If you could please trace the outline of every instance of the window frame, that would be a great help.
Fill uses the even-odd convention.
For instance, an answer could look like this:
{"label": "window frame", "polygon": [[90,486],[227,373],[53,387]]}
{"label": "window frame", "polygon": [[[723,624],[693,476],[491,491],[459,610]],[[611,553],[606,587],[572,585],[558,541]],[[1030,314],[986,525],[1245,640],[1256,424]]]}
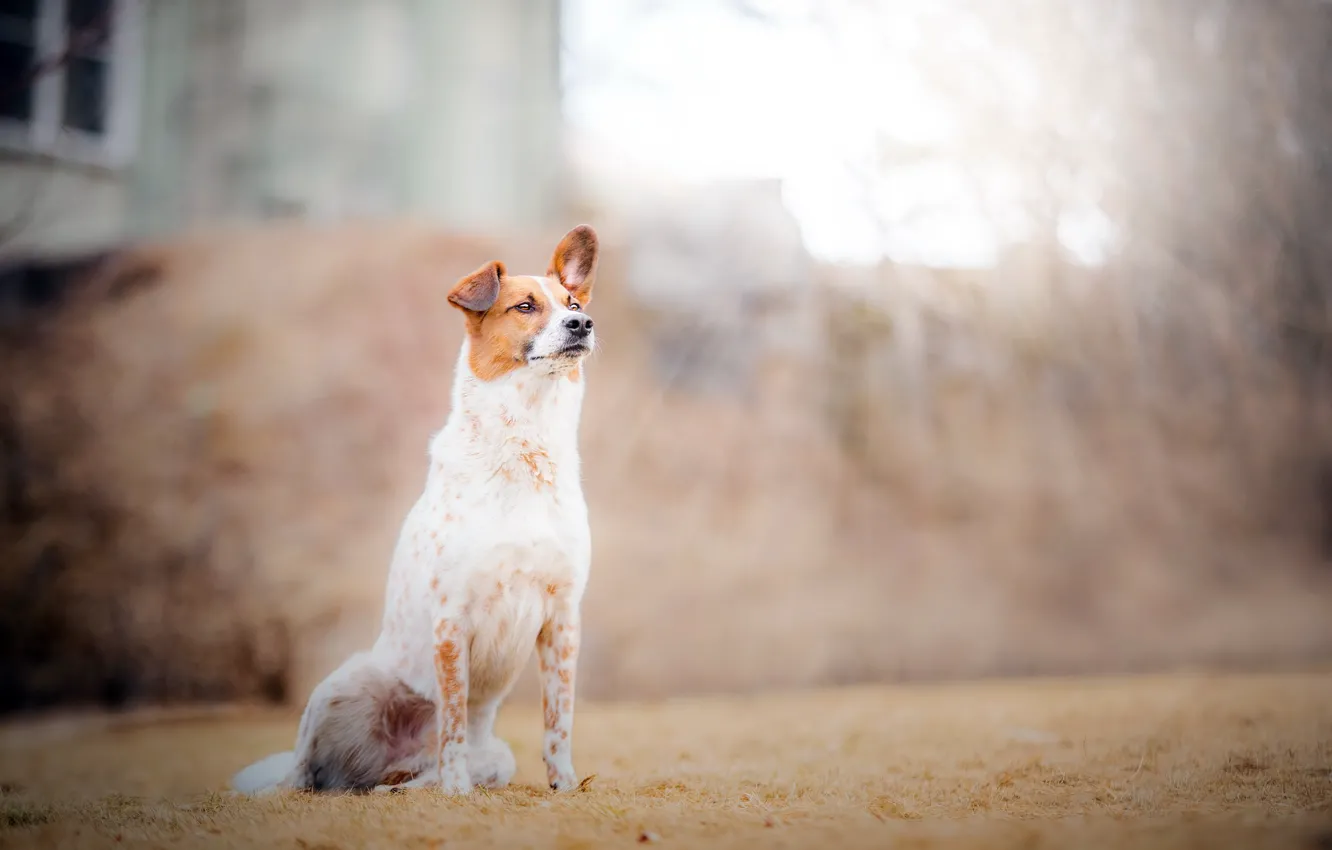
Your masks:
{"label": "window frame", "polygon": [[[109,168],[120,168],[130,164],[136,147],[142,61],[142,0],[110,0],[112,25],[104,52],[107,71],[105,130],[101,134],[63,127],[67,63],[43,73],[32,83],[32,108],[29,120],[0,117],[0,151],[43,156],[79,164]],[[66,52],[70,34],[65,22],[69,0],[37,0],[37,14],[35,54],[38,62],[48,61]]]}

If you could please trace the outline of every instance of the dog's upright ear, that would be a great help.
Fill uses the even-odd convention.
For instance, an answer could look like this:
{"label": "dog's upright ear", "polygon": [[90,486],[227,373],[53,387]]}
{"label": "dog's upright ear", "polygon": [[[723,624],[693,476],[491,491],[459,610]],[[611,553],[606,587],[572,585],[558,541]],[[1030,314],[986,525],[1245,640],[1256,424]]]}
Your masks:
{"label": "dog's upright ear", "polygon": [[594,230],[589,225],[579,225],[564,236],[553,255],[546,275],[556,277],[580,304],[587,304],[591,299],[598,258],[598,241]]}
{"label": "dog's upright ear", "polygon": [[483,313],[493,305],[499,296],[501,280],[505,274],[505,266],[500,262],[494,261],[483,266],[478,270],[458,281],[447,296],[450,303],[469,313]]}

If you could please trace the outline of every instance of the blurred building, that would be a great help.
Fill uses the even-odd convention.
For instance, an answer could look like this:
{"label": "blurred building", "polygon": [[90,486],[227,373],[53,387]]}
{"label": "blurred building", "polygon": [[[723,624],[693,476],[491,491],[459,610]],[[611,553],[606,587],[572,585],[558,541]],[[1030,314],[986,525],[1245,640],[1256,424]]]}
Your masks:
{"label": "blurred building", "polygon": [[128,237],[168,233],[199,224],[284,217],[318,220],[403,213],[466,229],[540,226],[559,208],[561,189],[559,42],[560,3],[547,0],[149,0],[8,0],[0,5],[0,229],[4,246],[75,251]]}

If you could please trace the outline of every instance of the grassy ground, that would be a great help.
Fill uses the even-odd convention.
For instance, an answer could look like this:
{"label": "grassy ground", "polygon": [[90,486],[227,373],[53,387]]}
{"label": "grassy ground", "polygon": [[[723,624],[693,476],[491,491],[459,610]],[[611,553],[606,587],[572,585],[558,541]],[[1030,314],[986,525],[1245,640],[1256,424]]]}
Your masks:
{"label": "grassy ground", "polygon": [[582,792],[556,797],[542,787],[538,713],[526,704],[511,706],[500,725],[519,757],[519,776],[511,789],[452,802],[425,791],[387,796],[287,796],[255,802],[222,793],[227,776],[250,760],[289,745],[296,718],[245,712],[206,716],[30,723],[0,729],[0,847],[278,847],[303,848],[512,846],[590,849],[655,842],[678,847],[1078,846],[1326,848],[1332,846],[1332,674],[1251,677],[1179,677],[986,683],[843,690],[807,694],[653,704],[582,705],[578,721],[575,764],[588,779]]}

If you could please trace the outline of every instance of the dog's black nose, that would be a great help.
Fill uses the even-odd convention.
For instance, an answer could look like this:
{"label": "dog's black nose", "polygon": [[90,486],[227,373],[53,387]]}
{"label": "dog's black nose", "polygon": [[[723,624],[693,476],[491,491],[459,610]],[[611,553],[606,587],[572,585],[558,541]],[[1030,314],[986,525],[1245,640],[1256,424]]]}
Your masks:
{"label": "dog's black nose", "polygon": [[590,317],[583,315],[570,316],[565,320],[564,325],[570,332],[580,336],[586,336],[591,330],[593,326],[593,322]]}

